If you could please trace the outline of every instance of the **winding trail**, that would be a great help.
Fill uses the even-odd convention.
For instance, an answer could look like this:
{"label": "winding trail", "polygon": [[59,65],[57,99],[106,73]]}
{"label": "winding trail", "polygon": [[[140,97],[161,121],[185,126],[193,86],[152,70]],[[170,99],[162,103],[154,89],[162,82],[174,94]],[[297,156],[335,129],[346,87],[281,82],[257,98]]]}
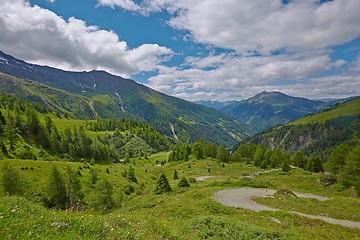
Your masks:
{"label": "winding trail", "polygon": [[[279,211],[279,209],[272,208],[265,205],[259,204],[251,200],[255,197],[264,197],[275,194],[276,190],[271,189],[249,188],[240,188],[238,189],[222,190],[214,194],[213,197],[214,200],[226,206],[248,209],[257,212],[266,210],[267,211]],[[336,219],[328,217],[307,214],[293,211],[288,212],[302,216],[313,219],[319,219],[329,223],[351,228],[356,228],[360,229],[360,222],[355,222],[353,221]],[[298,197],[309,198],[314,198],[321,201],[325,201],[331,199],[326,197],[311,194],[303,193],[295,193]]]}

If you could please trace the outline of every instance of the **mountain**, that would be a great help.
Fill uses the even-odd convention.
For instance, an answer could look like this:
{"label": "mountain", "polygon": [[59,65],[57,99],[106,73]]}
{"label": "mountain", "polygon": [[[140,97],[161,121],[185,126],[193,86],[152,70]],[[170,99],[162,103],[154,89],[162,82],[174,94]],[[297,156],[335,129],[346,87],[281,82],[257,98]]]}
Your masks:
{"label": "mountain", "polygon": [[33,101],[42,102],[54,108],[79,119],[87,119],[117,117],[132,117],[152,125],[161,133],[184,142],[199,138],[230,146],[254,133],[247,125],[216,110],[163,94],[131,80],[122,78],[103,71],[77,72],[66,71],[50,67],[31,64],[0,52],[0,76],[1,82],[0,90]]}
{"label": "mountain", "polygon": [[257,131],[261,131],[265,129],[286,123],[310,114],[316,113],[321,109],[326,108],[334,104],[334,100],[329,102],[312,100],[296,97],[289,96],[280,92],[263,92],[245,100],[233,103],[221,109],[221,111],[235,118],[248,124],[252,128]]}
{"label": "mountain", "polygon": [[329,109],[322,112],[305,117],[284,125],[267,130],[248,139],[248,142],[252,143],[261,144],[272,149],[279,148],[291,153],[301,150],[308,154],[317,153],[315,154],[326,155],[336,146],[342,143],[347,143],[347,145],[352,145],[352,141],[360,138],[360,97],[358,97],[343,103],[338,104]]}
{"label": "mountain", "polygon": [[238,102],[236,101],[227,101],[223,102],[219,101],[210,101],[202,100],[200,101],[196,101],[195,103],[211,108],[215,109],[220,110],[229,105]]}

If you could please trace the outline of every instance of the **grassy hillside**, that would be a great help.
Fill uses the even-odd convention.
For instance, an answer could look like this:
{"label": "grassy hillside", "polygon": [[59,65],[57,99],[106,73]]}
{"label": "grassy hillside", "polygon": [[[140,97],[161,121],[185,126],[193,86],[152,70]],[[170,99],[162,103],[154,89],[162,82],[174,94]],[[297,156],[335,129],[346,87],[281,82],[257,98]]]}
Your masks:
{"label": "grassy hillside", "polygon": [[[287,188],[294,191],[307,192],[332,197],[333,200],[325,202],[326,207],[322,209],[321,215],[359,221],[359,198],[353,198],[353,191],[339,192],[332,186],[325,188],[318,183],[317,175],[301,170],[292,170],[288,173],[274,172],[262,175],[257,178],[245,180],[241,177],[261,170],[244,163],[219,164],[215,159],[195,160],[192,156],[188,162],[167,163],[161,167],[155,163],[167,157],[167,153],[160,153],[149,158],[149,160],[137,159],[133,166],[138,183],[131,183],[120,174],[129,168],[128,164],[94,165],[54,161],[50,162],[14,159],[5,161],[19,172],[24,185],[24,197],[0,195],[0,238],[5,239],[23,238],[44,239],[56,238],[61,239],[119,239],[275,239],[355,239],[360,237],[358,230],[325,223],[320,220],[313,220],[286,212],[252,212],[248,210],[223,206],[212,199],[212,195],[219,190],[250,186],[258,186],[274,188]],[[42,206],[40,200],[53,166],[57,166],[64,175],[68,166],[72,169],[81,173],[80,179],[86,199],[91,199],[96,190],[89,185],[90,168],[98,173],[99,181],[105,179],[113,185],[113,194],[116,204],[113,209],[103,212],[91,209],[76,211],[49,210]],[[171,179],[175,169],[180,177],[193,178],[200,176],[214,176],[214,178],[194,183],[188,188],[177,188],[178,180]],[[165,173],[173,189],[171,193],[155,195],[154,190],[160,172]],[[302,210],[309,213],[318,201],[302,202]],[[129,195],[121,193],[125,187],[131,185],[136,190]],[[342,211],[332,211],[337,207],[341,207]],[[5,163],[4,159],[0,163],[0,170]],[[282,207],[291,206],[292,201]]]}
{"label": "grassy hillside", "polygon": [[323,123],[328,120],[339,117],[348,116],[352,116],[359,115],[360,113],[360,97],[358,97],[354,99],[347,102],[342,103],[334,105],[331,109],[315,114],[307,116],[289,123],[289,125],[299,125],[304,124],[319,123]]}
{"label": "grassy hillside", "polygon": [[334,147],[343,143],[351,145],[351,140],[360,138],[360,98],[357,98],[344,103],[336,105],[329,110],[302,118],[288,124],[264,131],[249,139],[249,141],[257,144],[261,144],[272,149],[280,148],[290,153],[295,153],[298,149],[303,151],[308,155],[313,154],[320,154],[324,160]]}

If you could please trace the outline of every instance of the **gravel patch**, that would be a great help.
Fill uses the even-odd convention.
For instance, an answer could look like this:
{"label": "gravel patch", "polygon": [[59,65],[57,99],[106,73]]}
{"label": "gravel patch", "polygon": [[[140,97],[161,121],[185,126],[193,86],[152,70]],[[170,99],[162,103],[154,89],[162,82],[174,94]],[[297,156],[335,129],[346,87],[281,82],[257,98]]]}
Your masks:
{"label": "gravel patch", "polygon": [[[264,197],[275,194],[276,190],[270,189],[248,188],[240,188],[238,189],[222,190],[218,192],[213,195],[213,199],[218,202],[226,206],[248,209],[257,212],[266,210],[267,211],[275,211],[279,210],[257,203],[252,200],[255,197]],[[360,228],[360,222],[356,222],[347,220],[341,220],[322,216],[314,215],[307,214],[298,212],[291,211],[289,212],[295,214],[313,219],[319,219],[332,224],[335,224],[351,228]],[[317,195],[304,193],[295,193],[299,197],[310,198],[314,198],[323,201],[329,200],[330,198],[325,197]]]}
{"label": "gravel patch", "polygon": [[203,181],[207,179],[215,178],[215,176],[198,176],[200,177],[196,177],[195,180],[198,181]]}

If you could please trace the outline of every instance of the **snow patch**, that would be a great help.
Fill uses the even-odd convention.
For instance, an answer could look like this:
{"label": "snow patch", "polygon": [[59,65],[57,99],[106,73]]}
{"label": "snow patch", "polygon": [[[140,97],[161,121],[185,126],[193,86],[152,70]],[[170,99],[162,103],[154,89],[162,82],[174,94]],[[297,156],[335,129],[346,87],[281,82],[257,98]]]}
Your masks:
{"label": "snow patch", "polygon": [[8,60],[0,56],[0,61],[3,61],[8,62]]}
{"label": "snow patch", "polygon": [[120,106],[122,111],[125,112],[124,108],[123,107],[123,103],[120,95],[116,92],[114,93],[117,95],[120,102]]}

